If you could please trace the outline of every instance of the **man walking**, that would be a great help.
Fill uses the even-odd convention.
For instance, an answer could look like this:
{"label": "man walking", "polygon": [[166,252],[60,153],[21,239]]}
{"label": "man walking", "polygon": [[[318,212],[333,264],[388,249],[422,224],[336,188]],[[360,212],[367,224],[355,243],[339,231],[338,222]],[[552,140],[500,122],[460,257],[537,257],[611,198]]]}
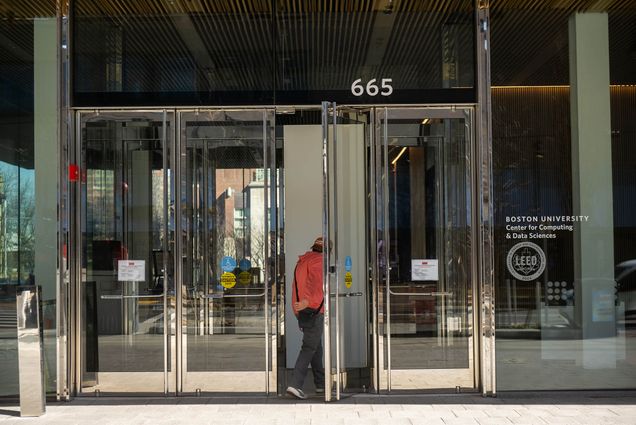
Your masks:
{"label": "man walking", "polygon": [[303,334],[302,346],[296,362],[290,386],[286,390],[288,394],[300,399],[307,399],[302,389],[310,363],[311,365],[317,393],[324,393],[325,377],[323,363],[323,347],[322,340],[324,328],[323,324],[324,312],[323,271],[323,237],[318,237],[312,245],[311,250],[300,256],[294,272],[294,281],[292,287],[292,306]]}

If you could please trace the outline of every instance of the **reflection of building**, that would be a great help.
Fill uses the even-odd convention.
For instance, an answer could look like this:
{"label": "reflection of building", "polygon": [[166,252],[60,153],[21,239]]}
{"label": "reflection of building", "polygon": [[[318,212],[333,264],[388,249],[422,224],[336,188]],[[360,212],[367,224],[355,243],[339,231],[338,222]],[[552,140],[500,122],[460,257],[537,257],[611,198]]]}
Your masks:
{"label": "reflection of building", "polygon": [[224,253],[236,257],[237,261],[244,258],[250,260],[254,268],[262,268],[264,257],[263,217],[264,199],[264,192],[263,187],[264,175],[262,169],[221,169],[216,171],[216,186],[217,196],[216,200],[217,218],[216,224],[219,237],[223,237]]}

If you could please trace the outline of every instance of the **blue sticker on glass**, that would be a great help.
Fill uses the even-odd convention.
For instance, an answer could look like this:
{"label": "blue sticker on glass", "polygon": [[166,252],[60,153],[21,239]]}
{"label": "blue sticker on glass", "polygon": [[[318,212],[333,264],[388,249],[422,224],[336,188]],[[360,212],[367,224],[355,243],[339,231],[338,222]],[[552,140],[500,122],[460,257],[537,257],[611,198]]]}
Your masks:
{"label": "blue sticker on glass", "polygon": [[244,258],[239,261],[239,266],[240,270],[245,271],[249,271],[251,268],[251,262],[247,259]]}
{"label": "blue sticker on glass", "polygon": [[234,258],[229,256],[225,256],[221,261],[221,269],[225,272],[233,272],[236,267],[236,262]]}
{"label": "blue sticker on glass", "polygon": [[350,256],[347,256],[345,260],[345,271],[350,272],[352,268],[352,260]]}

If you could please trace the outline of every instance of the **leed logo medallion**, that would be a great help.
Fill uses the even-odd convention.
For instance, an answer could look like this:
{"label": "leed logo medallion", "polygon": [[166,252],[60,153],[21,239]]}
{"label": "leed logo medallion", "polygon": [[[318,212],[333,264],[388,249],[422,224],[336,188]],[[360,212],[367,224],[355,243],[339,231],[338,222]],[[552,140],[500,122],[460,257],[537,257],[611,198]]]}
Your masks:
{"label": "leed logo medallion", "polygon": [[508,253],[507,258],[507,268],[511,275],[517,279],[523,281],[531,281],[537,278],[544,272],[546,265],[546,256],[542,249],[534,243],[530,242],[520,242],[513,246]]}

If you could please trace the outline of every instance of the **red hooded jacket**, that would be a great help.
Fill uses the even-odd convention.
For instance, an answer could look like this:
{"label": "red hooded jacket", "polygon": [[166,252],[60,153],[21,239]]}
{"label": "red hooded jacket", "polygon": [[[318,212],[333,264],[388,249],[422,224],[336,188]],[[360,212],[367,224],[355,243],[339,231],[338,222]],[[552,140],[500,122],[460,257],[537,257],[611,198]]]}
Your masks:
{"label": "red hooded jacket", "polygon": [[[292,282],[292,307],[297,300],[308,300],[308,308],[317,309],[323,303],[320,312],[324,313],[323,292],[323,255],[319,252],[309,251],[299,257],[295,271],[295,279],[296,283]],[[298,291],[298,299],[296,292],[296,285],[297,283]],[[294,306],[294,314],[298,313]]]}

